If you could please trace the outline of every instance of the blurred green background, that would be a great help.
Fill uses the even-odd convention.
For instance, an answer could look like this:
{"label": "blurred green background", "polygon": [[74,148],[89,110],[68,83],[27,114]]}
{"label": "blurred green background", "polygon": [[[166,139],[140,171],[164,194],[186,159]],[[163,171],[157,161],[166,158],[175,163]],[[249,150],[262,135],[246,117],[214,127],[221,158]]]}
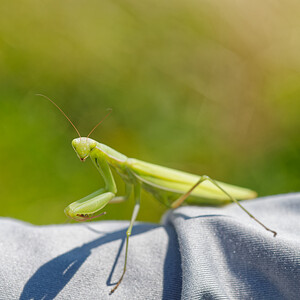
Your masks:
{"label": "blurred green background", "polygon": [[[0,38],[0,187],[1,215],[17,218],[37,224],[62,223],[66,220],[63,210],[68,204],[98,189],[101,184],[101,178],[89,159],[85,164],[79,161],[71,146],[71,141],[76,135],[75,131],[55,107],[49,102],[34,94],[41,93],[55,100],[73,121],[83,136],[105,115],[107,107],[114,109],[112,114],[91,136],[128,156],[198,174],[206,174],[216,179],[258,190],[259,196],[299,191],[300,165],[299,151],[300,147],[300,3],[296,1],[236,1],[230,0],[144,1],[88,1],[26,0],[22,1],[0,1]],[[143,193],[142,205],[138,220],[158,222],[165,209],[159,202]],[[133,199],[126,203],[110,205],[106,208],[107,214],[102,219],[129,219],[133,208]],[[118,178],[119,192],[125,191],[122,183]]]}

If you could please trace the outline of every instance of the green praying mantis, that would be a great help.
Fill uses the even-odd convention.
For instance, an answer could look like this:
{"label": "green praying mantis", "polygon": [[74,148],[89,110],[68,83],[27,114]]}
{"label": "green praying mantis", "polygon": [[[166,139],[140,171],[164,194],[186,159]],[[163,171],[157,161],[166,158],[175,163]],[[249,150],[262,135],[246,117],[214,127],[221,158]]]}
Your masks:
{"label": "green praying mantis", "polygon": [[[104,120],[110,113],[110,112],[96,125],[86,137],[81,137],[80,133],[72,122],[59,106],[53,101],[44,95],[38,94],[53,103],[67,119],[76,131],[79,137],[72,140],[72,146],[80,160],[85,161],[89,156],[104,180],[105,186],[91,194],[79,200],[72,203],[65,208],[65,214],[71,219],[82,222],[99,217],[105,213],[98,214],[98,212],[108,204],[121,202],[127,200],[133,191],[135,203],[129,226],[126,233],[126,240],[125,257],[123,271],[119,280],[110,292],[111,295],[118,287],[122,281],[126,271],[127,263],[129,238],[131,234],[133,225],[137,217],[140,207],[141,189],[143,189],[151,194],[168,207],[174,209],[178,207],[184,202],[190,204],[215,206],[222,205],[234,202],[255,221],[268,231],[272,232],[274,237],[278,234],[266,226],[256,218],[237,201],[256,198],[256,192],[248,189],[224,183],[215,180],[205,175],[199,176],[149,163],[133,158],[129,158],[106,145],[89,138],[91,134]],[[116,197],[117,189],[115,181],[110,168],[115,169],[125,183],[125,195]]]}

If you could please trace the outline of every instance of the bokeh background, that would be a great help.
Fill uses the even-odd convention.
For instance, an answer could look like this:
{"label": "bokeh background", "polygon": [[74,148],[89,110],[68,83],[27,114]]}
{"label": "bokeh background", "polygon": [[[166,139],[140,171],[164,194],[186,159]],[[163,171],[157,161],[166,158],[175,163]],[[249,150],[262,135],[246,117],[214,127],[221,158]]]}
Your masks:
{"label": "bokeh background", "polygon": [[[54,100],[70,116],[83,136],[104,117],[107,108],[112,108],[114,113],[92,134],[93,138],[112,147],[128,156],[198,174],[206,174],[216,179],[255,189],[261,196],[299,191],[300,185],[300,17],[300,1],[253,1],[215,0],[159,1],[155,0],[51,1],[0,1],[0,187],[1,215],[16,218],[38,224],[63,223],[66,219],[63,210],[68,204],[98,189],[103,182],[90,160],[85,163],[79,161],[70,144],[76,133],[67,121],[51,103],[34,94],[42,93]],[[166,209],[157,201],[143,193],[142,205],[138,220],[158,222]],[[126,203],[107,206],[107,215],[101,219],[130,219],[134,201],[131,199]],[[123,183],[117,178],[120,194],[124,191]]]}

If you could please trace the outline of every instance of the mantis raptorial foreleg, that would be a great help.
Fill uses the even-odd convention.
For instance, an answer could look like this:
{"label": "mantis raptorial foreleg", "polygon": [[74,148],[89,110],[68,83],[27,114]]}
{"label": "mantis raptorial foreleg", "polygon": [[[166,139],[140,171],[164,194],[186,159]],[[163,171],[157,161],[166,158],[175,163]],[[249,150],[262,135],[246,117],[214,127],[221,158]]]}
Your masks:
{"label": "mantis raptorial foreleg", "polygon": [[125,195],[123,196],[118,196],[114,198],[109,202],[111,203],[118,203],[126,201],[130,197],[132,190],[132,184],[125,182]]}
{"label": "mantis raptorial foreleg", "polygon": [[121,276],[119,280],[112,290],[110,291],[110,295],[111,294],[115,291],[122,281],[123,278],[126,271],[127,262],[128,250],[129,238],[131,235],[133,225],[137,217],[139,211],[140,205],[141,188],[140,183],[136,182],[136,183],[134,186],[134,192],[135,204],[131,219],[130,224],[126,232],[126,244],[125,257],[123,271]]}
{"label": "mantis raptorial foreleg", "polygon": [[113,199],[116,197],[117,190],[116,185],[107,161],[103,156],[99,155],[95,156],[90,155],[96,167],[102,176],[105,183],[105,187],[100,189],[93,193],[85,197],[70,204],[65,210],[66,215],[78,221],[82,221],[89,220],[98,216],[91,216],[94,214],[105,206]]}
{"label": "mantis raptorial foreleg", "polygon": [[172,203],[171,208],[176,208],[180,206],[187,198],[193,191],[195,188],[205,181],[209,181],[225,194],[230,200],[234,202],[242,209],[253,219],[264,228],[268,231],[272,232],[274,237],[277,235],[277,232],[272,230],[266,226],[252,215],[252,214],[241,205],[238,200],[233,197],[222,188],[217,182],[206,175],[204,175],[200,177],[200,178],[192,188]]}

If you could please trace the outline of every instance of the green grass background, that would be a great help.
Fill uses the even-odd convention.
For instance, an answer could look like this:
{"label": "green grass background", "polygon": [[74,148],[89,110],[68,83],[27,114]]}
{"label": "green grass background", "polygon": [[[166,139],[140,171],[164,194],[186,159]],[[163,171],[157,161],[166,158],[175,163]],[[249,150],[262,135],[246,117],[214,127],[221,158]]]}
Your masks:
{"label": "green grass background", "polygon": [[[206,174],[216,179],[255,189],[260,196],[299,191],[300,165],[299,151],[300,147],[300,4],[296,1],[257,1],[209,0],[165,1],[147,0],[61,1],[14,0],[0,2],[0,187],[1,215],[20,219],[37,224],[61,223],[65,221],[63,210],[68,204],[98,189],[102,181],[90,160],[81,164],[71,146],[71,141],[77,134],[53,105],[34,94],[43,93],[56,101],[75,123],[82,135],[86,135],[104,116],[107,108],[113,108],[113,114],[92,134],[93,138],[112,147],[128,156],[198,174]],[[166,208],[144,193],[138,220],[158,222]],[[133,199],[125,203],[107,206],[107,215],[101,219],[129,219],[133,208]],[[122,182],[118,180],[120,194],[124,189]]]}

